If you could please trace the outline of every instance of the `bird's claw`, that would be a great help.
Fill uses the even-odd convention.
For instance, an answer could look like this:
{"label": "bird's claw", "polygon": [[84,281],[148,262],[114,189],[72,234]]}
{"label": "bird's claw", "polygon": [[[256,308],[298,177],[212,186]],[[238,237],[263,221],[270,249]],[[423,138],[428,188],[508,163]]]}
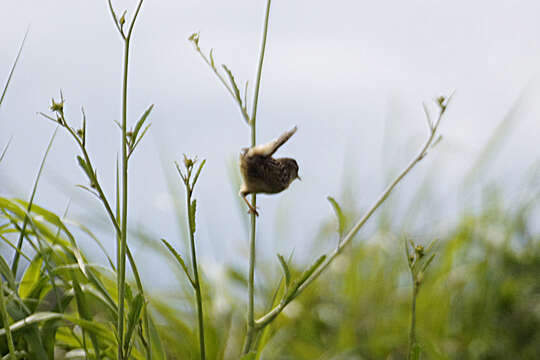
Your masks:
{"label": "bird's claw", "polygon": [[255,208],[251,206],[249,206],[249,208],[248,213],[253,214],[257,217],[259,216],[258,212],[257,212],[256,208]]}

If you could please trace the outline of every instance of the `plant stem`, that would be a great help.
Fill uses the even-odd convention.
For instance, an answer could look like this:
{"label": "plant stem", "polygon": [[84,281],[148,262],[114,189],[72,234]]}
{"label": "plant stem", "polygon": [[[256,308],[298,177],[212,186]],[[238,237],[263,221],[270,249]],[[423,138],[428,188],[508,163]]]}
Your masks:
{"label": "plant stem", "polygon": [[8,314],[6,308],[3,286],[3,280],[1,275],[0,277],[0,309],[2,316],[7,339],[8,349],[9,347],[9,355],[10,353],[9,359],[13,360],[17,359],[11,331],[10,327]]}
{"label": "plant stem", "polygon": [[118,348],[118,355],[120,360],[123,360],[124,326],[124,313],[125,309],[124,305],[125,293],[125,270],[127,239],[127,227],[128,193],[128,179],[127,134],[127,92],[128,78],[129,50],[130,40],[128,36],[125,41],[124,48],[124,63],[123,78],[122,101],[122,126],[121,130],[122,134],[122,191],[121,220],[120,257],[118,287],[118,303],[119,307],[118,322],[117,328],[119,341]]}
{"label": "plant stem", "polygon": [[121,125],[122,139],[122,176],[121,233],[121,243],[118,286],[118,303],[119,308],[117,329],[119,342],[118,345],[118,356],[120,360],[124,360],[124,355],[123,351],[124,345],[124,339],[125,285],[126,267],[125,269],[127,246],[127,231],[128,209],[128,159],[127,126],[127,98],[128,76],[129,58],[130,42],[135,23],[143,2],[143,0],[139,0],[138,4],[129,28],[128,34],[124,37],[121,27],[120,32],[124,39],[124,53],[122,99],[122,121]]}
{"label": "plant stem", "polygon": [[200,351],[200,356],[201,360],[206,360],[204,333],[204,317],[200,282],[199,277],[196,253],[194,236],[195,230],[192,225],[194,222],[194,214],[191,209],[192,205],[192,190],[188,185],[187,192],[187,205],[190,240],[192,267],[193,265],[194,288],[196,296],[197,305]]}
{"label": "plant stem", "polygon": [[[248,307],[247,328],[246,339],[242,353],[247,354],[250,350],[257,331],[255,324],[254,309],[254,278],[256,254],[256,215],[251,212],[251,226],[249,250],[249,262],[248,285]],[[256,146],[256,120],[258,105],[259,92],[267,38],[271,0],[267,0],[264,20],[263,31],[259,56],[254,92],[254,96],[252,114],[250,121],[251,133],[251,147]],[[252,207],[256,209],[256,194],[252,194]]]}
{"label": "plant stem", "polygon": [[265,52],[268,28],[270,8],[271,4],[271,0],[267,0],[264,23],[263,28],[262,41],[259,56],[256,81],[254,89],[254,98],[252,114],[251,119],[252,132],[251,133],[252,146],[256,146],[255,139],[255,128],[256,118],[258,106],[258,101],[262,71],[263,64]]}
{"label": "plant stem", "polygon": [[413,272],[411,268],[411,275],[413,283],[412,301],[411,308],[411,322],[409,338],[408,354],[407,359],[410,360],[414,345],[416,341],[415,338],[415,333],[416,311],[416,300],[418,292],[418,286]]}

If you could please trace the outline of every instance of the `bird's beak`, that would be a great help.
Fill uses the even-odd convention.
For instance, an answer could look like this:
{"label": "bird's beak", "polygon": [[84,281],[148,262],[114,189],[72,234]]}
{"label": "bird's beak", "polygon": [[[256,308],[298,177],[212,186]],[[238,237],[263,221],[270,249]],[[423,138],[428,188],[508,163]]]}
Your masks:
{"label": "bird's beak", "polygon": [[298,174],[296,178],[301,181],[303,180],[301,178]]}

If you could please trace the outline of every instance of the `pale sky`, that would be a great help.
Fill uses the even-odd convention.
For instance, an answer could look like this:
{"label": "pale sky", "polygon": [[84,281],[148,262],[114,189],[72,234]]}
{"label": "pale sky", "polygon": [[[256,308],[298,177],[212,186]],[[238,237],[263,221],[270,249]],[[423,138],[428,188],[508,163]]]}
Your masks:
{"label": "pale sky", "polygon": [[[539,159],[538,136],[540,132],[537,77],[540,66],[540,2],[536,1],[331,1],[273,1],[258,118],[258,140],[265,142],[297,124],[299,131],[278,154],[298,159],[302,180],[280,195],[260,198],[260,256],[273,262],[276,251],[287,255],[293,250],[299,259],[312,259],[313,238],[332,214],[325,197],[329,194],[344,202],[344,174],[348,174],[356,208],[366,208],[386,185],[385,180],[407,164],[428,133],[421,103],[456,90],[442,127],[443,141],[396,190],[393,200],[411,198],[429,172],[434,193],[422,212],[434,218],[418,220],[443,223],[453,216],[448,211],[471,194],[459,195],[460,185],[489,138],[524,90],[510,133],[493,162],[485,171],[482,180],[517,187],[531,165]],[[208,160],[197,189],[200,255],[208,262],[223,263],[245,251],[246,233],[238,203],[228,167],[236,162],[240,149],[249,144],[249,132],[232,100],[186,40],[193,31],[201,31],[201,47],[208,52],[213,47],[217,64],[226,63],[240,81],[253,83],[264,4],[263,0],[145,1],[135,29],[131,57],[129,117],[132,124],[150,104],[155,104],[149,134],[131,159],[131,225],[140,224],[181,247],[180,235],[165,177],[170,176],[182,192],[173,164],[185,152]],[[63,90],[69,120],[78,125],[82,105],[88,116],[88,147],[107,191],[112,197],[119,132],[113,121],[120,118],[122,44],[110,17],[106,0],[82,1],[3,1],[0,16],[0,79],[6,78],[26,29],[30,25],[28,39],[0,113],[0,149],[13,137],[7,156],[0,165],[0,195],[27,198],[44,151],[55,126],[35,114],[48,111],[51,98]],[[74,185],[87,183],[76,162],[77,149],[64,131],[58,132],[35,202],[61,214],[70,198],[74,201],[71,217],[82,220],[101,210],[100,204]],[[128,21],[137,1],[116,1],[118,12],[128,9]],[[327,250],[336,242],[333,237],[319,247]],[[102,239],[112,251],[112,237]]]}

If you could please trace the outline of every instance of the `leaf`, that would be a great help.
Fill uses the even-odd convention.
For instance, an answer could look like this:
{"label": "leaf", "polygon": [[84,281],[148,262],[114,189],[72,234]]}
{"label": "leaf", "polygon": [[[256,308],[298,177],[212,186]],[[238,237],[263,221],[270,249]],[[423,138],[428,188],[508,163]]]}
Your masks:
{"label": "leaf", "polygon": [[193,235],[196,231],[196,222],[195,218],[196,212],[196,199],[193,199],[193,200],[189,209],[190,213],[189,215],[190,227],[190,228]]}
{"label": "leaf", "polygon": [[343,214],[342,210],[340,206],[334,198],[328,195],[327,199],[330,203],[335,213],[336,217],[338,221],[338,232],[340,236],[340,238],[343,234],[345,226],[345,218]]}
{"label": "leaf", "polygon": [[79,165],[83,170],[87,176],[91,181],[93,181],[94,175],[93,171],[89,164],[80,156],[77,156],[77,158]]}
{"label": "leaf", "polygon": [[43,258],[39,255],[35,257],[27,268],[23,276],[19,285],[19,296],[23,299],[28,298],[32,291],[39,282],[39,279],[41,275],[41,270],[43,263]]}
{"label": "leaf", "polygon": [[205,165],[206,161],[206,159],[203,159],[197,171],[193,181],[193,187],[194,187],[198,179],[204,165]]}
{"label": "leaf", "polygon": [[209,55],[211,66],[214,70],[215,68],[215,64],[213,56],[213,49],[211,49],[209,53]]}
{"label": "leaf", "polygon": [[411,255],[408,242],[407,240],[409,239],[405,238],[404,240],[404,244],[405,252],[407,260],[410,269],[412,266],[412,262]]}
{"label": "leaf", "polygon": [[104,246],[94,233],[87,227],[83,224],[74,220],[69,219],[67,219],[63,221],[69,225],[73,225],[77,227],[83,232],[89,236],[96,244],[102,252],[108,261],[112,269],[115,270],[115,266],[107,252]]}
{"label": "leaf", "polygon": [[13,138],[13,136],[11,136],[8,141],[3,150],[2,149],[2,153],[0,155],[0,162],[2,161],[5,155],[6,154],[9,147]]}
{"label": "leaf", "polygon": [[[92,322],[93,321],[91,311],[86,300],[86,296],[83,292],[79,283],[74,275],[72,278],[73,289],[75,293],[76,302],[79,315],[82,319]],[[95,333],[91,332],[90,334],[90,338],[93,346],[96,351],[99,352],[100,347],[98,339]]]}
{"label": "leaf", "polygon": [[79,315],[82,319],[88,320],[92,320],[91,312],[89,308],[84,294],[81,289],[79,282],[74,275],[72,278],[72,282],[73,286],[72,286],[74,291],[77,304],[77,308]]}
{"label": "leaf", "polygon": [[288,292],[288,297],[293,296],[301,285],[315,272],[324,261],[326,259],[326,255],[323,255],[317,259],[307,270],[303,272],[298,280],[295,280],[294,285],[291,290],[291,291]]}
{"label": "leaf", "polygon": [[83,117],[82,126],[82,142],[84,148],[86,144],[86,114],[83,107],[81,107],[82,117]]}
{"label": "leaf", "polygon": [[138,324],[141,317],[142,310],[144,306],[145,302],[144,298],[142,294],[138,293],[131,302],[128,317],[126,329],[126,334],[124,346],[125,352],[127,354],[129,353],[129,349],[131,346],[131,340],[135,329]]}
{"label": "leaf", "polygon": [[3,101],[13,74],[18,62],[24,46],[29,31],[29,27],[27,29],[22,42],[19,48],[17,55],[13,64],[11,68],[7,79],[1,94],[0,99],[0,107]]}
{"label": "leaf", "polygon": [[235,97],[239,103],[240,104],[242,104],[242,101],[240,93],[237,85],[233,75],[231,71],[226,65],[222,65],[222,66],[226,72],[233,87]]}
{"label": "leaf", "polygon": [[247,354],[243,356],[240,360],[255,360],[256,358],[256,353],[252,353],[254,352]]}
{"label": "leaf", "polygon": [[226,270],[227,277],[236,283],[242,285],[243,287],[247,287],[247,279],[243,272],[240,271],[232,267],[227,267]]}
{"label": "leaf", "polygon": [[278,259],[283,270],[285,277],[287,288],[289,285],[291,280],[291,276],[290,271],[286,262],[284,258],[281,254],[277,254]]}
{"label": "leaf", "polygon": [[[54,130],[47,147],[44,153],[38,172],[34,181],[32,192],[27,206],[27,213],[24,218],[22,229],[20,233],[17,245],[17,249],[21,250],[23,245],[24,237],[29,219],[28,219],[30,211],[31,211],[34,198],[37,191],[37,187],[39,183],[40,178],[45,165],[46,160],[51,149],[56,135],[57,134],[58,126]],[[20,257],[20,252],[16,251],[11,268],[13,274],[16,276]],[[15,289],[15,287],[12,288]]]}
{"label": "leaf", "polygon": [[180,265],[184,271],[189,281],[193,287],[195,287],[195,283],[191,277],[189,273],[188,269],[184,261],[181,256],[166,240],[162,238],[161,240],[168,249],[172,254]]}
{"label": "leaf", "polygon": [[137,139],[133,145],[131,150],[130,155],[134,150],[142,139],[148,130],[150,128],[151,124],[147,124],[140,136]]}
{"label": "leaf", "polygon": [[[45,312],[39,312],[33,314],[14,323],[9,327],[12,332],[16,331],[34,324],[54,319],[61,319],[64,315],[59,313]],[[4,336],[6,332],[2,327],[0,330],[0,336]]]}
{"label": "leaf", "polygon": [[0,256],[0,274],[5,277],[5,278],[8,283],[9,288],[13,289],[15,291],[16,287],[15,279],[11,270],[9,266],[5,260],[3,256]]}
{"label": "leaf", "polygon": [[434,141],[430,147],[430,148],[434,148],[436,146],[442,141],[443,137],[442,135],[439,135],[435,141]]}
{"label": "leaf", "polygon": [[309,270],[304,271],[301,276],[299,282],[300,285],[304,283],[317,269],[324,261],[326,259],[326,255],[323,255],[317,259],[308,269]]}
{"label": "leaf", "polygon": [[[133,135],[132,138],[134,142],[137,138],[138,140],[138,134],[144,123],[147,119],[153,109],[154,105],[155,104],[153,104],[149,106],[149,107],[143,114],[139,120],[136,124],[133,131]],[[143,136],[142,134],[141,137]]]}
{"label": "leaf", "polygon": [[435,257],[437,255],[435,254],[436,253],[432,254],[428,260],[427,260],[422,269],[422,272],[425,272]]}
{"label": "leaf", "polygon": [[152,317],[149,317],[148,331],[151,345],[152,343],[152,350],[153,358],[158,359],[165,359],[165,350],[163,349],[163,345],[158,331]]}

